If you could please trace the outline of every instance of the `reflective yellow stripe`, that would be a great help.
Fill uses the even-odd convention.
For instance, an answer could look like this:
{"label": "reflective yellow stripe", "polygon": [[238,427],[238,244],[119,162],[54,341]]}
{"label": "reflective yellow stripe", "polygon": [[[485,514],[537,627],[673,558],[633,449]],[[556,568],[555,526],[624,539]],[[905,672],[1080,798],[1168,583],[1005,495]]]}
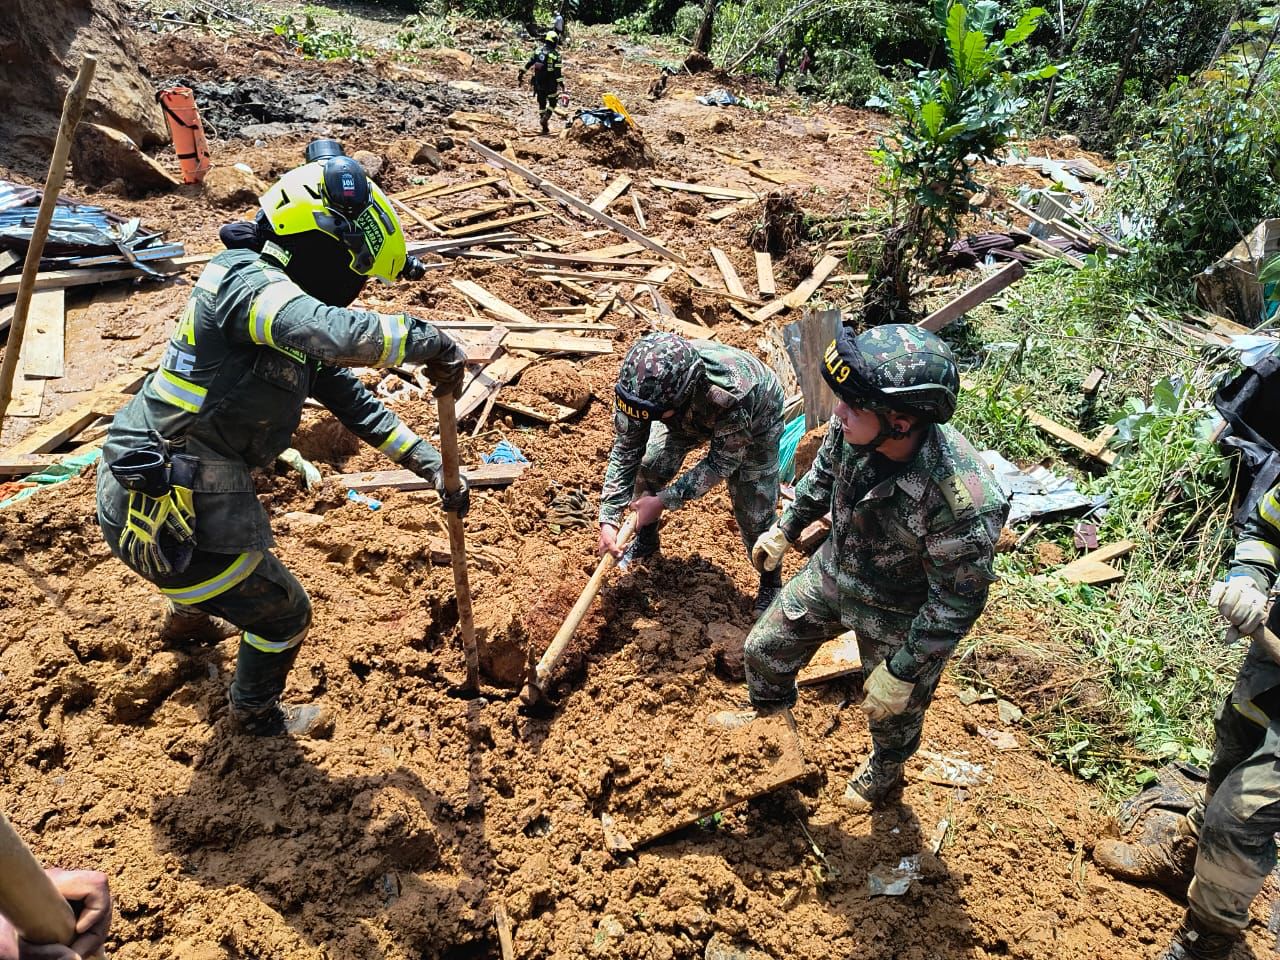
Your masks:
{"label": "reflective yellow stripe", "polygon": [[198,289],[216,294],[227,271],[227,267],[220,264],[209,263],[203,270],[195,286]]}
{"label": "reflective yellow stripe", "polygon": [[419,439],[415,433],[401,423],[392,432],[377,448],[381,452],[387,455],[393,461],[398,462]]}
{"label": "reflective yellow stripe", "polygon": [[1261,519],[1275,529],[1280,532],[1280,501],[1277,497],[1277,489],[1273,488],[1258,503],[1258,513]]}
{"label": "reflective yellow stripe", "polygon": [[263,553],[258,551],[241,554],[222,572],[200,583],[188,587],[162,588],[162,593],[175,603],[185,605],[192,605],[209,600],[225,592],[243,581],[251,575],[263,558]]}
{"label": "reflective yellow stripe", "polygon": [[382,354],[374,365],[378,367],[399,365],[403,362],[407,344],[408,325],[406,315],[379,315],[384,341]]}
{"label": "reflective yellow stripe", "polygon": [[1248,563],[1261,563],[1274,568],[1280,566],[1280,549],[1263,541],[1255,540],[1246,540],[1238,543],[1235,550],[1234,556],[1235,562]]}
{"label": "reflective yellow stripe", "polygon": [[190,382],[165,369],[160,369],[152,381],[152,388],[159,398],[189,413],[198,414],[208,393],[206,388]]}
{"label": "reflective yellow stripe", "polygon": [[260,651],[268,653],[280,653],[288,650],[298,645],[306,635],[306,630],[283,642],[272,642],[248,631],[243,632],[243,641]]}
{"label": "reflective yellow stripe", "polygon": [[268,285],[253,300],[249,314],[249,332],[251,340],[256,344],[275,347],[271,331],[272,323],[281,309],[292,300],[304,295],[303,291],[290,280],[279,280]]}
{"label": "reflective yellow stripe", "polygon": [[1265,729],[1269,727],[1270,723],[1268,716],[1251,701],[1246,701],[1242,703],[1232,703],[1235,710],[1247,719]]}

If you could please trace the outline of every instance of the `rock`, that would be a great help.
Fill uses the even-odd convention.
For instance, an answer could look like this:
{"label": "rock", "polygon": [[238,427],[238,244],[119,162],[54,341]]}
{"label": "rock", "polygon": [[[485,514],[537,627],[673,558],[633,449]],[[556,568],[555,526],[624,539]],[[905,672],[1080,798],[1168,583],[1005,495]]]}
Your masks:
{"label": "rock", "polygon": [[612,942],[620,939],[626,935],[625,926],[612,914],[606,914],[599,920],[590,950],[593,955],[602,955],[610,953]]}
{"label": "rock", "polygon": [[705,960],[773,960],[770,956],[762,951],[752,948],[741,948],[731,943],[718,931],[708,942],[704,954]]}
{"label": "rock", "polygon": [[427,165],[437,171],[442,169],[444,165],[444,161],[438,150],[434,147],[423,143],[411,157],[411,162],[416,165]]}
{"label": "rock", "polygon": [[441,136],[436,139],[435,146],[437,150],[442,152],[456,148],[456,143],[452,137],[446,136]]}
{"label": "rock", "polygon": [[670,129],[665,132],[666,139],[670,142],[678,144],[683,144],[686,142],[686,138],[683,132],[676,130]]}
{"label": "rock", "polygon": [[144,148],[152,148],[168,141],[167,125],[155,97],[155,88],[141,68],[142,59],[133,38],[138,35],[130,24],[128,6],[116,0],[8,0],[0,5],[0,89],[4,89],[4,109],[0,111],[0,143],[4,144],[5,163],[32,175],[44,176],[61,115],[64,97],[84,56],[96,56],[97,67],[82,119],[116,129]]}
{"label": "rock", "polygon": [[294,129],[292,125],[280,122],[272,122],[268,123],[250,124],[240,128],[239,134],[243,139],[258,140],[266,140],[287,135],[293,133]]}
{"label": "rock", "polygon": [[253,173],[244,171],[234,166],[228,167],[215,167],[209,171],[203,182],[203,187],[206,198],[215,206],[231,208],[237,208],[256,205],[260,196],[268,189],[266,184]]}
{"label": "rock", "polygon": [[806,124],[804,130],[805,136],[813,140],[821,142],[826,142],[830,136],[830,130],[818,121],[814,123]]}
{"label": "rock", "polygon": [[93,123],[80,123],[71,152],[73,169],[78,181],[99,187],[118,179],[123,180],[129,196],[138,197],[155,192],[172,190],[179,185],[179,180],[154,160],[142,152],[131,138],[119,130]]}
{"label": "rock", "polygon": [[362,167],[369,179],[376,181],[383,171],[386,165],[385,160],[372,152],[360,150],[351,155]]}
{"label": "rock", "polygon": [[700,119],[698,127],[703,133],[714,134],[732,132],[734,128],[731,119],[717,110]]}

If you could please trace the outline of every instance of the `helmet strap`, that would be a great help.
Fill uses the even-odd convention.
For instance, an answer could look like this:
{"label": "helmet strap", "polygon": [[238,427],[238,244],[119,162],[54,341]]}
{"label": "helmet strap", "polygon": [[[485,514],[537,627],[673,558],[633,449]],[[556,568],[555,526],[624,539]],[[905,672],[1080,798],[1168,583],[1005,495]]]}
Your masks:
{"label": "helmet strap", "polygon": [[879,409],[873,409],[879,423],[879,431],[871,441],[861,444],[847,444],[854,450],[860,453],[869,453],[876,452],[886,441],[906,438],[911,433],[911,429],[902,430],[894,426],[885,412]]}

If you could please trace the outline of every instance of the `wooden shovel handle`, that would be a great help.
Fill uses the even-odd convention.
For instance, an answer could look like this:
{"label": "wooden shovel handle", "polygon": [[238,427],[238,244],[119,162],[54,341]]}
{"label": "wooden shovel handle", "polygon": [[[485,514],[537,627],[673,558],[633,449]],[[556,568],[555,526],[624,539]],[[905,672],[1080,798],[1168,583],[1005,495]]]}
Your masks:
{"label": "wooden shovel handle", "polygon": [[[479,692],[479,663],[466,558],[465,534],[462,519],[454,513],[446,513],[460,630],[463,642],[467,674],[466,687],[473,692]],[[438,415],[440,431],[443,477],[446,491],[453,493],[461,488],[457,435],[455,397],[449,393],[438,397]]]}
{"label": "wooden shovel handle", "polygon": [[69,904],[59,893],[36,859],[2,813],[0,813],[0,911],[12,924],[22,938],[34,944],[70,944],[75,935],[75,919]]}

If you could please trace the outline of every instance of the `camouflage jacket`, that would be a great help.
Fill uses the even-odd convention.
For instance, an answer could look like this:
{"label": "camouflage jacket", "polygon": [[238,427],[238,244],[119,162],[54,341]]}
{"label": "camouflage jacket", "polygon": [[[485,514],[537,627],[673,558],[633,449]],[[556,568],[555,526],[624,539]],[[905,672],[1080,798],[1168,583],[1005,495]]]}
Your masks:
{"label": "camouflage jacket", "polygon": [[[404,315],[389,315],[329,306],[304,294],[270,257],[248,250],[228,250],[211,259],[195,285],[159,368],[151,373],[138,393],[115,418],[102,453],[108,465],[130,450],[148,444],[152,432],[201,461],[193,484],[198,548],[229,553],[268,549],[273,541],[266,514],[256,497],[249,468],[268,466],[289,446],[306,398],[313,397],[332,411],[347,428],[392,459],[424,473],[439,469],[439,453],[406,427],[343,366],[350,365],[385,366],[433,359],[447,343],[433,326]],[[110,517],[122,517],[126,492],[103,470],[98,507]]]}
{"label": "camouflage jacket", "polygon": [[[703,361],[704,373],[688,406],[670,420],[661,421],[672,436],[711,443],[705,458],[672,481],[659,495],[665,509],[677,509],[685,503],[703,496],[719,482],[737,473],[757,469],[763,474],[768,466],[745,462],[752,440],[773,428],[781,420],[784,398],[775,374],[762,362],[744,351],[708,340],[691,341]],[[632,419],[619,411],[615,412],[615,440],[609,459],[601,495],[600,522],[618,524],[633,496],[634,486],[650,435],[650,422]],[[773,451],[775,465],[779,452]]]}
{"label": "camouflage jacket", "polygon": [[879,483],[872,455],[855,451],[844,440],[840,422],[835,418],[809,472],[797,483],[795,500],[784,512],[780,522],[785,535],[794,542],[807,525],[830,511],[833,530],[816,558],[824,574],[836,582],[841,598],[915,618],[906,644],[892,657],[891,670],[902,679],[914,679],[925,665],[945,657],[972,626],[985,605],[989,586],[995,579],[992,565],[995,544],[1008,513],[1008,503],[991,473],[969,443],[954,429],[944,424],[930,429],[915,459]]}

